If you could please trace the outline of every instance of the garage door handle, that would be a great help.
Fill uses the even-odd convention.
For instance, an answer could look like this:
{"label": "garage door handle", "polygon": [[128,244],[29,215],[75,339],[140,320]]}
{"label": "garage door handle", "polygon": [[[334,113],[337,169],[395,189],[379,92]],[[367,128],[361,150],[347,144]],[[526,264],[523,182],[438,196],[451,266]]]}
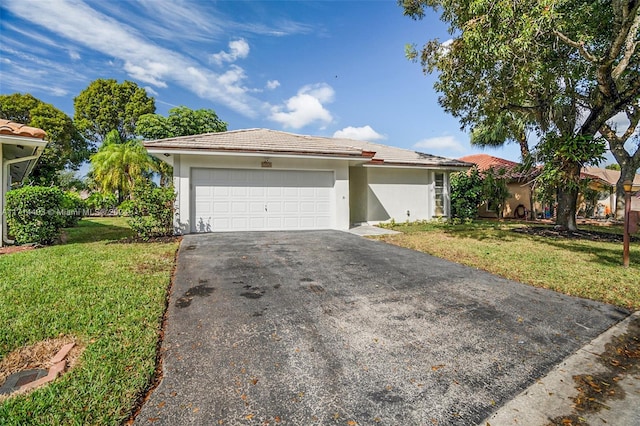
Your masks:
{"label": "garage door handle", "polygon": [[267,212],[267,205],[265,205],[265,212]]}

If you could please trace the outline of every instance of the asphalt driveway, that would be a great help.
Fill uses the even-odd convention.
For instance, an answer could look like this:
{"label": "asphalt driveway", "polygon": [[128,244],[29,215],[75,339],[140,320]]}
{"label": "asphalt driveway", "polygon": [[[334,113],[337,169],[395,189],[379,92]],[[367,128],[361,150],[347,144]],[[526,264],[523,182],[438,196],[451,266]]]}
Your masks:
{"label": "asphalt driveway", "polygon": [[181,245],[165,334],[163,379],[136,419],[136,424],[178,424],[399,425],[468,425],[478,423],[574,351],[629,314],[614,307],[523,285],[431,256],[338,231],[230,233],[186,236]]}

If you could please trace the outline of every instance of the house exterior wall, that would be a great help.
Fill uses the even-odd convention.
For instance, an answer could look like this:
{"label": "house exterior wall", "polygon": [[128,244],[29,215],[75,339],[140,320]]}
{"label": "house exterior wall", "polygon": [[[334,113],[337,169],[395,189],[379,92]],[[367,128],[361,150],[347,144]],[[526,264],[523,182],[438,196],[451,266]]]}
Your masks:
{"label": "house exterior wall", "polygon": [[[261,156],[198,155],[184,154],[174,154],[172,159],[174,170],[174,185],[177,191],[176,212],[174,224],[176,233],[183,234],[192,233],[192,216],[193,208],[191,173],[193,168],[214,168],[261,169],[265,158]],[[347,230],[350,224],[349,191],[349,169],[347,161],[326,159],[290,158],[269,157],[272,170],[318,170],[333,171],[335,179],[333,193],[334,197],[333,201],[334,215],[332,229]]]}
{"label": "house exterior wall", "polygon": [[349,191],[350,197],[350,220],[352,224],[355,224],[367,222],[367,196],[368,192],[367,177],[367,169],[363,167],[349,167],[349,181],[350,187]]}
{"label": "house exterior wall", "polygon": [[450,209],[448,172],[414,168],[366,167],[367,179],[367,205],[366,214],[367,222],[373,223],[394,220],[398,222],[421,220],[429,220],[436,217],[434,198],[435,194],[434,177],[435,173],[442,173],[444,177],[443,195],[444,199],[444,216],[448,216]]}
{"label": "house exterior wall", "polygon": [[[506,184],[510,195],[506,201],[503,211],[503,218],[514,218],[515,211],[519,205],[523,205],[527,211],[531,211],[531,204],[530,200],[531,190],[530,186],[519,182],[513,182]],[[496,218],[498,213],[494,210],[489,210],[486,203],[479,207],[478,213],[480,217],[489,218]]]}

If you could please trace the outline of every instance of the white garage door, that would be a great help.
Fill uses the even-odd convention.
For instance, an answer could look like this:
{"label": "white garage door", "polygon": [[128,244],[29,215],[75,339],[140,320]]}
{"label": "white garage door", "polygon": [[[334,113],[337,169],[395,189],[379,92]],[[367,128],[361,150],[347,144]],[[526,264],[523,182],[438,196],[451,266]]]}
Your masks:
{"label": "white garage door", "polygon": [[333,203],[334,173],[330,171],[315,171],[224,169],[192,169],[192,184],[193,232],[239,231],[252,230],[295,230],[330,229],[333,222]]}

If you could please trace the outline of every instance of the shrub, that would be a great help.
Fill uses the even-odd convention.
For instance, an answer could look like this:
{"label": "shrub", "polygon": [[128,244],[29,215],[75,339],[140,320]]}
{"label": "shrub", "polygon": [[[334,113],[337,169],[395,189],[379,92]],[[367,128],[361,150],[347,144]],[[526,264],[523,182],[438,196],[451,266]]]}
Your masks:
{"label": "shrub", "polygon": [[9,191],[6,195],[6,204],[5,211],[10,234],[14,237],[16,242],[20,244],[30,243],[51,244],[60,235],[60,230],[64,225],[64,216],[61,212],[63,205],[64,194],[60,189],[53,187],[29,186]]}
{"label": "shrub", "polygon": [[63,224],[62,226],[66,228],[75,226],[82,217],[86,206],[84,200],[75,192],[66,192],[63,194],[62,207],[62,218]]}
{"label": "shrub", "polygon": [[86,203],[86,207],[93,212],[94,212],[101,216],[105,216],[116,208],[118,202],[117,198],[114,194],[98,192],[94,192],[87,198]]}
{"label": "shrub", "polygon": [[472,219],[477,217],[478,211],[478,207],[482,201],[483,197],[483,179],[475,165],[469,172],[459,172],[451,174],[451,201],[452,217],[462,219]]}
{"label": "shrub", "polygon": [[133,196],[132,200],[122,203],[120,207],[122,213],[130,217],[127,220],[132,229],[136,232],[138,236],[144,240],[154,237],[172,235],[173,233],[173,222],[175,194],[173,187],[155,187],[150,184],[138,184],[133,191]]}

